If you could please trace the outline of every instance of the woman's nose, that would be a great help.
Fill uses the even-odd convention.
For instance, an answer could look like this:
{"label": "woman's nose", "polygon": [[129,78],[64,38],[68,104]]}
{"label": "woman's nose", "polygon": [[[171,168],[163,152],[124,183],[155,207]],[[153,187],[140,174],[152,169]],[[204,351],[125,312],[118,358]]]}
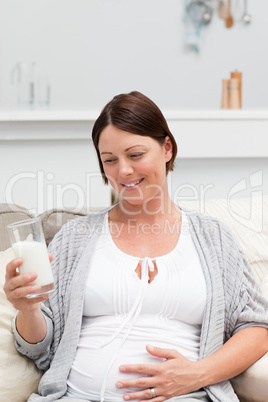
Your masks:
{"label": "woman's nose", "polygon": [[133,168],[130,161],[125,160],[121,160],[120,162],[119,160],[119,175],[123,177],[127,176],[133,173]]}

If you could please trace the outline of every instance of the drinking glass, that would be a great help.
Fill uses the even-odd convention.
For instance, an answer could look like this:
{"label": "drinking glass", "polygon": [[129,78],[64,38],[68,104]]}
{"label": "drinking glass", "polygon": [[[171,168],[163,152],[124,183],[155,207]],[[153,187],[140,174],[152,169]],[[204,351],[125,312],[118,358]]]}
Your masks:
{"label": "drinking glass", "polygon": [[35,298],[53,292],[54,288],[54,282],[49,259],[41,222],[40,218],[29,219],[13,223],[7,226],[13,249],[16,257],[18,258],[22,258],[23,262],[19,269],[20,274],[23,274],[31,272],[36,272],[38,276],[36,280],[27,285],[37,284],[41,285],[41,290],[37,293],[28,294],[26,298]]}
{"label": "drinking glass", "polygon": [[22,105],[30,105],[34,104],[35,98],[35,62],[21,62],[16,64],[12,70],[11,75],[11,83],[17,85],[17,102]]}

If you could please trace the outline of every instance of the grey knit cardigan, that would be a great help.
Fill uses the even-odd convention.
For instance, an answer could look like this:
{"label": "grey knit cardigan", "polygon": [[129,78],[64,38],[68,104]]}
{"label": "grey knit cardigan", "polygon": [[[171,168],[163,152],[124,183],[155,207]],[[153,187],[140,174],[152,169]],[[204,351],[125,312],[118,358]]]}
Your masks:
{"label": "grey knit cardigan", "polygon": [[[27,401],[54,401],[62,397],[67,391],[66,382],[75,356],[79,338],[82,319],[85,284],[95,243],[103,227],[103,219],[107,210],[74,220],[63,226],[50,245],[50,251],[54,257],[52,265],[56,290],[42,306],[43,312],[46,318],[48,331],[45,339],[37,344],[29,344],[16,332],[15,319],[13,326],[15,337],[16,346],[19,351],[35,361],[36,365],[45,371],[39,385],[39,395],[33,393]],[[198,213],[186,212],[188,217],[189,229],[200,259],[207,285],[207,301],[203,319],[200,344],[200,359],[204,358],[215,352],[234,334],[244,328],[251,326],[262,326],[268,328],[268,303],[262,296],[242,251],[231,232],[224,224],[213,218],[204,216]],[[229,381],[224,381],[217,384],[209,386],[205,389],[213,401],[227,402],[239,401]]]}

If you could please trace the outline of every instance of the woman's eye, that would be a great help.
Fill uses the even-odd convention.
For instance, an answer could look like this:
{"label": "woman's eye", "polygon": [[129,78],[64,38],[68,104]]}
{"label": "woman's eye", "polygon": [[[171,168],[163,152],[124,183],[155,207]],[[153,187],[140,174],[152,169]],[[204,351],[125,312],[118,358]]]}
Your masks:
{"label": "woman's eye", "polygon": [[110,159],[103,161],[103,163],[107,163],[107,164],[111,163],[115,161],[115,159]]}
{"label": "woman's eye", "polygon": [[136,158],[141,156],[144,154],[140,153],[138,154],[132,154],[131,156],[132,158]]}

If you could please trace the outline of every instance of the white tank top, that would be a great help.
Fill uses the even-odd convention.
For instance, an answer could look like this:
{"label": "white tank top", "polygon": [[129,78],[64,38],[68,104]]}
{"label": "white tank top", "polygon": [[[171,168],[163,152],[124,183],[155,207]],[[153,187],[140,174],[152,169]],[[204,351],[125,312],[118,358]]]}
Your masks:
{"label": "white tank top", "polygon": [[[137,377],[139,375],[119,373],[119,366],[123,364],[147,363],[154,364],[164,360],[152,356],[145,350],[146,344],[175,349],[191,360],[198,361],[199,353],[201,327],[206,301],[206,285],[201,265],[189,231],[187,216],[182,212],[182,228],[179,240],[175,248],[169,254],[153,258],[159,271],[152,281],[148,284],[148,270],[153,267],[152,260],[148,258],[143,259],[129,255],[118,249],[112,239],[109,228],[107,212],[104,222],[104,226],[95,248],[89,271],[86,287],[81,333],[76,355],[68,379],[68,396],[97,401],[117,402],[123,399],[126,389],[117,389],[114,384],[121,379]],[[141,280],[135,270],[142,259]]]}

